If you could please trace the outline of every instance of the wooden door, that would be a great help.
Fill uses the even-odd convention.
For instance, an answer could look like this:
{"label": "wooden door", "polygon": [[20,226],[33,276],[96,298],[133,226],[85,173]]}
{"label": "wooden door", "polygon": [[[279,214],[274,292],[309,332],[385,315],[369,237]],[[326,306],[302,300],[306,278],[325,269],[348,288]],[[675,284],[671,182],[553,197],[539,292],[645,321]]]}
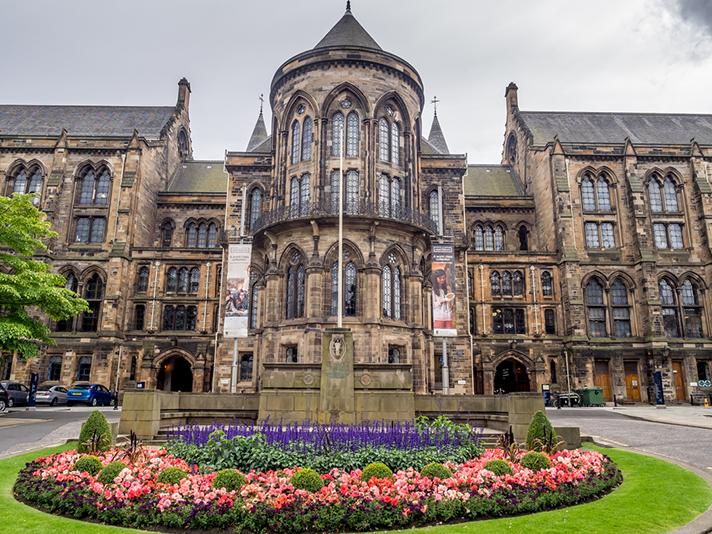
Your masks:
{"label": "wooden door", "polygon": [[594,385],[601,388],[603,391],[603,397],[605,401],[612,401],[612,393],[609,369],[609,364],[607,360],[596,360],[594,363]]}
{"label": "wooden door", "polygon": [[681,401],[686,401],[686,392],[683,369],[682,361],[672,361],[673,376],[673,380],[675,389],[676,400]]}
{"label": "wooden door", "polygon": [[641,402],[641,396],[640,389],[641,391],[640,381],[638,373],[638,362],[630,361],[628,362],[624,362],[624,366],[626,387],[626,395],[627,399],[636,402]]}

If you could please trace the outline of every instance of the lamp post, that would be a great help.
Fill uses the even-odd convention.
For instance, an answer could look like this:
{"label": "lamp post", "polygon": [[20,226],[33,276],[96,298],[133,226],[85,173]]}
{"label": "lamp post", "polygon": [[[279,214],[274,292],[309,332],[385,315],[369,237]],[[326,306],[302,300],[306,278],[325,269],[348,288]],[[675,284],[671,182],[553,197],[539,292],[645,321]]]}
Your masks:
{"label": "lamp post", "polygon": [[342,123],[340,130],[339,138],[340,148],[339,152],[340,156],[340,177],[338,203],[338,248],[337,281],[337,328],[343,328],[343,314],[342,310],[343,302],[343,289],[342,285],[343,273],[343,204],[344,174],[343,170],[344,156],[344,127]]}
{"label": "lamp post", "polygon": [[113,406],[113,410],[118,410],[119,394],[119,381],[121,366],[122,353],[123,349],[123,345],[120,345],[119,350],[117,365],[116,375],[115,382],[115,393]]}

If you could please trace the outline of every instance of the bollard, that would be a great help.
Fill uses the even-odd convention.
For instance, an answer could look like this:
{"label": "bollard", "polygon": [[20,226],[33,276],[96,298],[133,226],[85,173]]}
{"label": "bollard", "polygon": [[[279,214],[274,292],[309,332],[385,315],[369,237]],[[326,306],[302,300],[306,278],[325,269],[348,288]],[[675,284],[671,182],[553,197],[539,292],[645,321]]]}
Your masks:
{"label": "bollard", "polygon": [[614,407],[617,407],[618,406],[617,401],[617,397],[614,393],[613,397]]}
{"label": "bollard", "polygon": [[708,397],[704,397],[703,407],[706,408],[710,408],[710,405]]}

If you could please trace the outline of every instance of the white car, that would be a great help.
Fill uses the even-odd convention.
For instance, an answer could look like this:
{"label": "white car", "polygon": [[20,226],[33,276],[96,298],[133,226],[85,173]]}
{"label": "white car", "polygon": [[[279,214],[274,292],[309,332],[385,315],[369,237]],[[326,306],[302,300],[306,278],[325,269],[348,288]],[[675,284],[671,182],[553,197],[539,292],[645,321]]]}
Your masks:
{"label": "white car", "polygon": [[59,404],[67,404],[67,389],[60,385],[40,385],[37,390],[35,397],[36,404],[48,404],[51,406],[55,406]]}

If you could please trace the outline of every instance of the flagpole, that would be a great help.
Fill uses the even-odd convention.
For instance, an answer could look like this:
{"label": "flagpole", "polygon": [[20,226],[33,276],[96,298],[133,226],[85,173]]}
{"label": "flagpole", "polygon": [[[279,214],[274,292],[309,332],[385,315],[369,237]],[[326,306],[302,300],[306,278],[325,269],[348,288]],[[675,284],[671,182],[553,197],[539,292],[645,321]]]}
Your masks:
{"label": "flagpole", "polygon": [[343,166],[344,160],[344,127],[342,123],[339,138],[340,148],[339,152],[340,156],[340,168],[339,172],[340,178],[339,186],[338,211],[338,247],[337,282],[338,286],[337,293],[337,327],[342,329],[343,325],[343,231],[343,200],[344,178]]}

